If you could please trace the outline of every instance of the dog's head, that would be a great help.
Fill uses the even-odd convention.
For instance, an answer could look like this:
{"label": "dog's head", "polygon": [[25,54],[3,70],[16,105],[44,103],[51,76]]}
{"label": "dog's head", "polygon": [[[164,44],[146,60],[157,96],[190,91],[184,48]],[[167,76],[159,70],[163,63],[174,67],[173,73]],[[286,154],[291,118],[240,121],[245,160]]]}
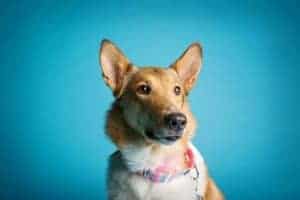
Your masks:
{"label": "dog's head", "polygon": [[188,47],[185,51],[169,68],[149,67],[145,67],[139,68],[133,65],[117,47],[111,42],[107,40],[103,40],[101,45],[100,54],[100,63],[102,67],[103,76],[106,83],[112,90],[118,106],[120,110],[118,114],[122,117],[129,127],[142,136],[142,138],[149,142],[163,144],[171,144],[178,140],[189,137],[188,135],[193,133],[194,126],[194,121],[192,115],[189,110],[187,100],[187,96],[195,82],[201,68],[202,56],[202,51],[201,47],[198,43],[194,43]]}

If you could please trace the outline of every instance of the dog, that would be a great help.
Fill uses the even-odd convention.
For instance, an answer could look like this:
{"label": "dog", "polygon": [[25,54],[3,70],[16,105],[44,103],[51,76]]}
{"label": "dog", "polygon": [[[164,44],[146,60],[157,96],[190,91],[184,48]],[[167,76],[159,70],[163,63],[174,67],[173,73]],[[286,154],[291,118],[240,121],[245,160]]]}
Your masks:
{"label": "dog", "polygon": [[167,68],[149,66],[139,67],[133,64],[129,60],[115,44],[105,38],[101,43],[99,54],[99,62],[102,68],[102,75],[105,82],[111,89],[115,99],[106,117],[106,133],[116,146],[118,150],[110,156],[107,177],[108,200],[215,200],[222,200],[224,197],[210,176],[202,156],[191,142],[196,126],[196,122],[189,108],[187,96],[195,83],[202,66],[202,46],[198,43],[192,43],[176,61]]}

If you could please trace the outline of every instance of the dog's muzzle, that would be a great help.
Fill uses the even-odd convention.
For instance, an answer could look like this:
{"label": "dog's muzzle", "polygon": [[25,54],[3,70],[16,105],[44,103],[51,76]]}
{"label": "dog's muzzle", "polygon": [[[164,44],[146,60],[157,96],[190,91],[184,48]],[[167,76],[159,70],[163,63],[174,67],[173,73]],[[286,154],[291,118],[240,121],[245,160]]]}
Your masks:
{"label": "dog's muzzle", "polygon": [[165,126],[170,130],[173,131],[178,134],[181,134],[186,126],[187,120],[186,116],[184,114],[180,113],[171,113],[167,115],[166,115],[164,119]]}
{"label": "dog's muzzle", "polygon": [[150,129],[146,129],[146,135],[151,139],[159,141],[166,144],[170,144],[181,138],[182,135],[187,123],[187,119],[185,115],[181,113],[169,113],[171,114],[167,114],[164,118],[163,124],[164,128],[162,130],[164,131],[154,131]]}

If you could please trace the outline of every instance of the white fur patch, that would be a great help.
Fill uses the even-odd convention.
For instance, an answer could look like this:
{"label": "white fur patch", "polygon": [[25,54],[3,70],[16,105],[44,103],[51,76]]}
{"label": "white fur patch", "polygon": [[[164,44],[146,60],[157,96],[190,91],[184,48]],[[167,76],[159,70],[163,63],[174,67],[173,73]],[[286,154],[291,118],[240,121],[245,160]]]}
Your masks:
{"label": "white fur patch", "polygon": [[167,183],[154,183],[143,177],[132,173],[131,170],[140,170],[140,168],[150,168],[154,165],[158,158],[150,158],[150,148],[141,148],[132,146],[121,152],[116,153],[111,156],[108,177],[108,191],[110,200],[153,200],[151,199],[160,200],[180,199],[191,200],[195,200],[197,183],[198,185],[199,194],[204,195],[207,182],[207,175],[205,163],[199,151],[190,143],[189,145],[193,152],[195,157],[195,161],[199,172],[198,182],[193,181],[194,174],[189,174],[181,176]]}

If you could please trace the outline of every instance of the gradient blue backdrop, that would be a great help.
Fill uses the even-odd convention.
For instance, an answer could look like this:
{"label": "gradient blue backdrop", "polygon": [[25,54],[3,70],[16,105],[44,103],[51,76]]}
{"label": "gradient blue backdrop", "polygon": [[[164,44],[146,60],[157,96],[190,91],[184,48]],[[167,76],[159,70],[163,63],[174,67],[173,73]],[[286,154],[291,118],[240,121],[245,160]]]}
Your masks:
{"label": "gradient blue backdrop", "polygon": [[133,62],[138,65],[149,64],[167,66],[193,41],[200,41],[204,48],[204,66],[198,84],[190,96],[191,106],[200,123],[195,143],[204,154],[212,175],[230,200],[271,199],[300,199],[299,180],[299,131],[299,84],[300,19],[299,10],[300,4],[296,1],[236,1],[181,1],[128,2],[124,1],[91,2],[85,1],[15,1],[2,2],[0,19],[1,27],[0,37],[1,45],[1,90],[0,199],[50,199],[85,199],[94,200],[105,199],[105,171],[107,158],[115,149],[104,135],[103,124],[106,110],[113,99],[111,93],[102,80],[98,64],[98,51],[100,42],[104,37],[109,38],[119,45]]}

